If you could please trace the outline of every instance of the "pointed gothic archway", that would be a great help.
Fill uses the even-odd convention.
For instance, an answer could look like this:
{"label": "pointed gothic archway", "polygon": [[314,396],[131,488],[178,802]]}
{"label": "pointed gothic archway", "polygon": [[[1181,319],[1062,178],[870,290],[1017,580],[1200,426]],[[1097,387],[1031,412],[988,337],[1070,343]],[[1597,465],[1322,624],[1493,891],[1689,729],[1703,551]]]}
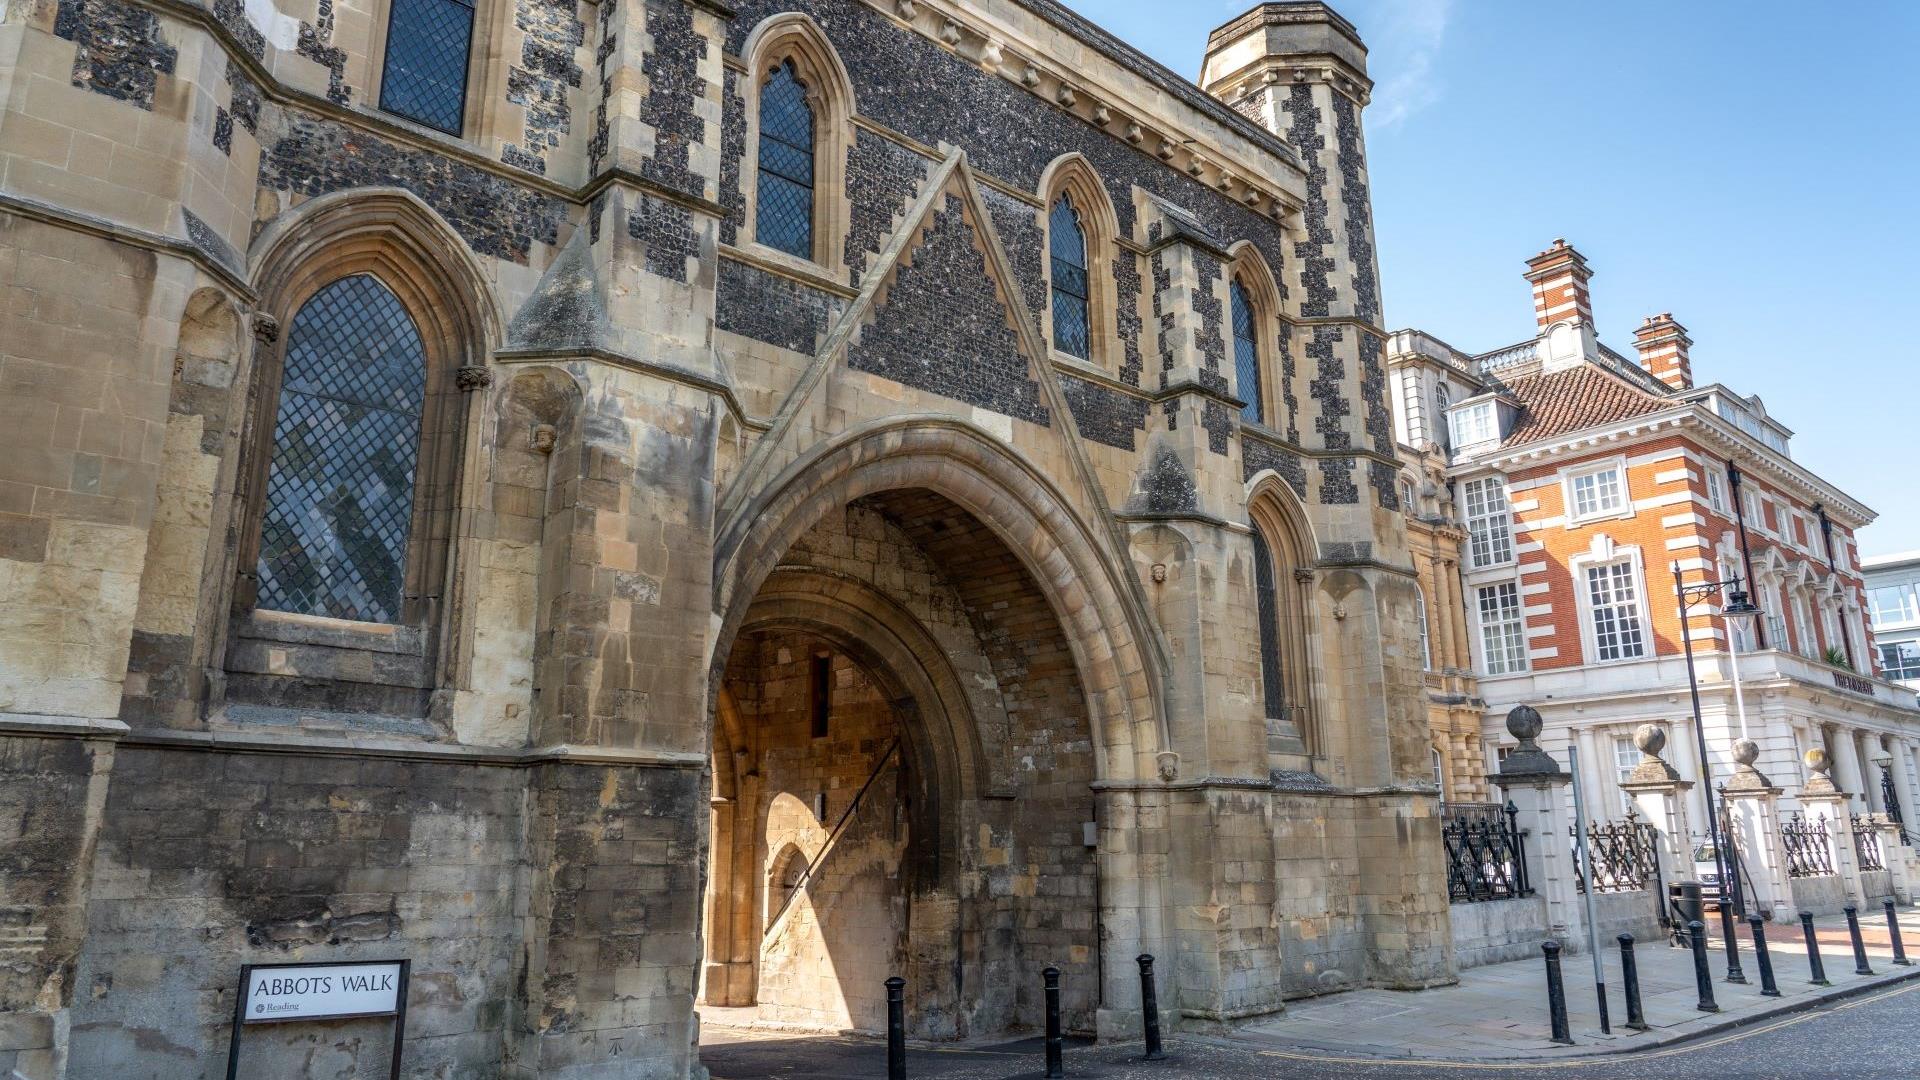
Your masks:
{"label": "pointed gothic archway", "polygon": [[[1157,672],[1144,663],[1117,565],[1057,490],[995,440],[953,419],[920,417],[877,425],[839,440],[787,470],[722,527],[716,570],[715,692],[732,714],[716,728],[716,792],[735,792],[716,812],[711,866],[728,903],[709,903],[707,1004],[755,1005],[757,1019],[819,1027],[877,1028],[877,990],[888,973],[907,976],[917,1033],[946,1038],[1038,1024],[1038,969],[1053,964],[1067,973],[1069,1025],[1094,1031],[1103,1012],[1133,1008],[1130,957],[1157,944],[1162,923],[1156,887],[1136,872],[1138,780],[1161,749]],[[750,911],[767,908],[770,864],[797,831],[811,874],[768,929],[784,940],[752,940]],[[799,661],[824,655],[835,683],[825,741],[798,738],[809,702]],[[888,948],[860,952],[832,939],[834,921],[849,919],[876,931]],[[792,1011],[796,984],[845,1006],[809,1025]],[[806,784],[824,788],[813,822],[785,820],[774,804],[807,806]],[[844,742],[830,734],[842,722],[855,728]]]}

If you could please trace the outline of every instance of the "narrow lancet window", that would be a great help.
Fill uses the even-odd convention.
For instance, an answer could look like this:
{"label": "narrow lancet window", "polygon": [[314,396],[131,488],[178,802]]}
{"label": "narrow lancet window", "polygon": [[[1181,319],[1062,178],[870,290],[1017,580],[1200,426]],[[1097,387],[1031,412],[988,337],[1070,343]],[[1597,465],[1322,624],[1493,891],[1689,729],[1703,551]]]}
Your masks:
{"label": "narrow lancet window", "polygon": [[1083,360],[1090,358],[1090,318],[1088,261],[1086,240],[1079,216],[1068,197],[1063,195],[1053,204],[1049,220],[1049,239],[1051,270],[1051,293],[1054,348]]}
{"label": "narrow lancet window", "polygon": [[814,258],[815,115],[791,59],[773,69],[760,90],[756,238],[762,244],[802,259]]}
{"label": "narrow lancet window", "polygon": [[1264,418],[1259,349],[1253,308],[1248,293],[1237,278],[1231,285],[1231,312],[1238,393],[1243,401],[1243,418],[1254,423],[1264,423]]}

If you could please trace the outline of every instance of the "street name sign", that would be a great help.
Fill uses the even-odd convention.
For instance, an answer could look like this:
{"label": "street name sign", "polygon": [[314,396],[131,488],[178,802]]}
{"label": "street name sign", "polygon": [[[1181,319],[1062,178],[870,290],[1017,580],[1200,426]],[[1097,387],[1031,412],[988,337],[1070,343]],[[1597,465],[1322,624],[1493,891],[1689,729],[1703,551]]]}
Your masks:
{"label": "street name sign", "polygon": [[311,1020],[394,1015],[398,1010],[402,971],[401,961],[314,966],[254,966],[249,971],[244,989],[243,1020],[247,1024],[293,1020]]}
{"label": "street name sign", "polygon": [[243,1028],[249,1025],[389,1016],[394,1018],[391,1076],[398,1079],[404,1038],[410,961],[402,960],[245,965],[241,969],[226,1072],[227,1080],[236,1080]]}

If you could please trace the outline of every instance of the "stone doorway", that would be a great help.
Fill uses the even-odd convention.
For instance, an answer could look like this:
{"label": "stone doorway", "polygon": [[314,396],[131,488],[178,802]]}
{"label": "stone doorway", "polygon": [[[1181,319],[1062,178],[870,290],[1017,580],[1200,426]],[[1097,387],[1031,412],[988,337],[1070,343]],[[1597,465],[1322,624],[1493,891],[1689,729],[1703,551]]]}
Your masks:
{"label": "stone doorway", "polygon": [[707,1024],[810,1031],[884,1031],[884,979],[896,974],[908,979],[908,1031],[917,1038],[955,1039],[1030,1029],[1041,1022],[1040,970],[1062,969],[1067,1026],[1091,1033],[1100,1001],[1099,896],[1094,848],[1096,755],[1086,696],[1060,620],[1026,566],[985,522],[925,488],[869,494],[828,513],[793,543],[758,590],[719,670],[701,998]]}

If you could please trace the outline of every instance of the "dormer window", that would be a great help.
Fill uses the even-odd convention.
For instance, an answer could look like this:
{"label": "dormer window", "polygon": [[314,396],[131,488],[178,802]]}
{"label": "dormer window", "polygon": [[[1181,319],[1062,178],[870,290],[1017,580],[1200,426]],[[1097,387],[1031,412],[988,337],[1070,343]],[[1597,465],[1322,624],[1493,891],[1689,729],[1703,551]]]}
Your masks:
{"label": "dormer window", "polygon": [[1496,405],[1491,399],[1457,408],[1448,414],[1451,439],[1453,446],[1462,448],[1493,441],[1498,438],[1498,429]]}

